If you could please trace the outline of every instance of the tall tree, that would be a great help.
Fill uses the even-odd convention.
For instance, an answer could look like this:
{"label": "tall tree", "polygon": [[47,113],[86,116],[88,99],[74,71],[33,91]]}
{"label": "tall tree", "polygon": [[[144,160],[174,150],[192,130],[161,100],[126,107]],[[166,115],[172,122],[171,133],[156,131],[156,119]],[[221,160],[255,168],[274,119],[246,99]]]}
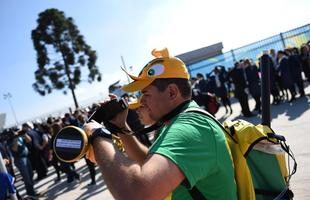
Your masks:
{"label": "tall tree", "polygon": [[88,82],[91,83],[96,80],[101,82],[101,75],[96,64],[97,57],[95,52],[84,40],[73,20],[71,17],[66,18],[63,12],[56,9],[47,9],[39,14],[37,21],[37,27],[33,30],[31,34],[34,46],[37,53],[37,59],[38,69],[34,72],[36,82],[32,85],[34,90],[43,96],[52,92],[53,89],[62,90],[66,95],[68,89],[71,90],[76,108],[78,108],[78,104],[74,90],[76,89],[76,86],[82,81],[81,74],[84,73],[89,72],[88,77]]}

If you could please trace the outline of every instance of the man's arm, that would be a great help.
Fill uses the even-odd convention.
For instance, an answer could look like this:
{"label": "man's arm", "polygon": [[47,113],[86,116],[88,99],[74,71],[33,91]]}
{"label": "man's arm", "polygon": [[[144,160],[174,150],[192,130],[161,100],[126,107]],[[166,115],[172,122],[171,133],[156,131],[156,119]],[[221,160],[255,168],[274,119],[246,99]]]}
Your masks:
{"label": "man's arm", "polygon": [[119,136],[122,142],[126,153],[131,160],[133,160],[137,162],[141,165],[145,162],[146,158],[147,158],[148,148],[144,145],[134,136],[122,134],[119,134]]}
{"label": "man's arm", "polygon": [[27,132],[24,136],[26,143],[30,143],[32,140],[30,136],[29,136]]}
{"label": "man's arm", "polygon": [[112,143],[106,139],[102,138],[96,138],[93,145],[97,163],[99,165],[108,188],[112,194],[117,199],[143,199],[141,200],[163,199],[167,196],[185,179],[183,174],[176,164],[164,156],[156,154],[150,155],[146,160],[142,166],[124,156],[122,153],[115,149]]}

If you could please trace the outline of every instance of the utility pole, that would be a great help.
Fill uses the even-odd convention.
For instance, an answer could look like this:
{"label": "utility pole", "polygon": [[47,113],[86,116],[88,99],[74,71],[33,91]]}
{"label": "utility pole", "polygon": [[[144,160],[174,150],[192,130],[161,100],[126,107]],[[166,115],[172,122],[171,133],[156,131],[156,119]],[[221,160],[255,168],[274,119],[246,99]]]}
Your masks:
{"label": "utility pole", "polygon": [[261,70],[262,78],[261,83],[262,110],[262,124],[271,127],[270,105],[270,60],[268,55],[266,54],[264,54],[261,58]]}
{"label": "utility pole", "polygon": [[8,100],[11,110],[15,119],[16,125],[18,125],[18,121],[13,107],[11,101],[12,96],[11,93],[7,92],[9,93],[3,94],[3,98],[6,100]]}

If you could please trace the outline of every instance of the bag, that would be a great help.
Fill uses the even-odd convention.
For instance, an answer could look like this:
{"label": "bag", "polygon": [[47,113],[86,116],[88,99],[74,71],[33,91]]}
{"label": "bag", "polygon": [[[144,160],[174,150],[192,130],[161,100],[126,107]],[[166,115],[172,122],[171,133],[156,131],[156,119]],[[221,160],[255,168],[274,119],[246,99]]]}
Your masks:
{"label": "bag", "polygon": [[[289,183],[291,176],[297,171],[297,164],[293,154],[289,147],[285,142],[284,136],[275,134],[273,130],[267,126],[259,124],[260,125],[254,125],[243,120],[231,121],[224,122],[224,126],[212,116],[204,110],[197,108],[189,108],[184,112],[195,112],[203,114],[212,119],[224,130],[227,143],[229,147],[234,165],[235,171],[235,178],[238,194],[238,200],[268,200],[274,199],[281,200],[293,198],[293,194],[289,187]],[[189,191],[193,199],[205,199],[198,189],[195,187]],[[292,171],[289,171],[290,165],[290,157],[294,161]],[[286,164],[286,156],[288,161]]]}
{"label": "bag", "polygon": [[206,96],[207,106],[206,104],[206,109],[209,113],[213,115],[217,113],[219,109],[220,105],[220,104],[217,99],[215,95],[210,93],[207,93]]}
{"label": "bag", "polygon": [[[226,138],[232,154],[235,170],[235,175],[239,199],[260,199],[264,200],[271,199],[293,199],[293,192],[288,187],[291,176],[297,171],[297,164],[291,150],[285,141],[285,137],[280,135],[275,134],[273,130],[269,127],[261,124],[255,125],[252,124],[243,120],[238,120],[233,122],[230,121],[224,122],[224,126],[229,135],[226,133]],[[294,162],[293,168],[291,172],[287,169],[291,166],[286,161],[286,155],[288,162],[291,157]]]}
{"label": "bag", "polygon": [[209,112],[213,115],[217,113],[220,107],[220,103],[218,101],[216,96],[212,94],[209,94],[208,109]]}

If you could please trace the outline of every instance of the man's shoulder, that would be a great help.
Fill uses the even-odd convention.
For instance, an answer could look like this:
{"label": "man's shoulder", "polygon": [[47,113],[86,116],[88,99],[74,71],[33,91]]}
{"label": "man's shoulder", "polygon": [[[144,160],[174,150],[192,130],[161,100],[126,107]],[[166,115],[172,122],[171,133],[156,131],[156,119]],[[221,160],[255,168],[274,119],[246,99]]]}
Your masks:
{"label": "man's shoulder", "polygon": [[209,118],[205,112],[207,112],[200,107],[199,107],[197,103],[193,101],[191,101],[189,105],[179,114],[179,119],[185,118],[202,119],[209,119]]}
{"label": "man's shoulder", "polygon": [[205,112],[203,111],[200,112],[201,108],[197,107],[189,107],[189,108],[185,110],[176,117],[175,120],[172,121],[170,129],[171,128],[172,129],[176,128],[177,129],[181,129],[185,131],[186,133],[186,130],[190,130],[192,132],[193,130],[197,130],[201,131],[202,129],[209,128],[213,123],[213,119],[212,119],[202,112]]}

